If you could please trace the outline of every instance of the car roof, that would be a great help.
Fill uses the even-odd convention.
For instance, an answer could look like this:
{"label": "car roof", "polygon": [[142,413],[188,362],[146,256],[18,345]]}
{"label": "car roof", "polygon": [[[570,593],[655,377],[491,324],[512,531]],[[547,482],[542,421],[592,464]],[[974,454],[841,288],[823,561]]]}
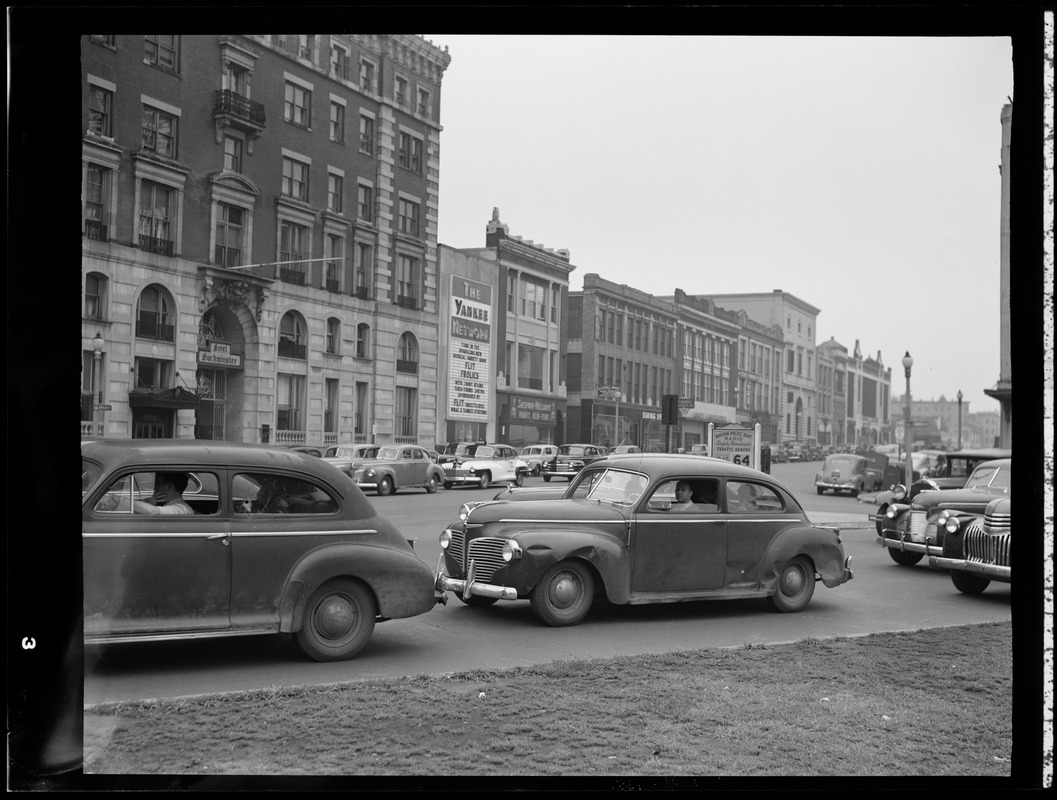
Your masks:
{"label": "car roof", "polygon": [[108,470],[130,465],[143,465],[185,464],[231,466],[242,468],[265,467],[294,469],[334,480],[336,468],[318,457],[283,447],[209,440],[181,439],[97,439],[81,441],[82,456],[98,461]]}
{"label": "car roof", "polygon": [[622,453],[608,455],[591,463],[592,469],[609,465],[624,467],[634,466],[637,470],[655,474],[659,472],[684,472],[688,474],[698,473],[704,475],[722,475],[728,477],[747,478],[769,482],[777,482],[770,476],[763,472],[722,459],[698,455],[671,453]]}
{"label": "car roof", "polygon": [[976,466],[977,470],[981,467],[1011,467],[1011,458],[1003,458],[1001,459],[995,459],[983,462],[982,462]]}

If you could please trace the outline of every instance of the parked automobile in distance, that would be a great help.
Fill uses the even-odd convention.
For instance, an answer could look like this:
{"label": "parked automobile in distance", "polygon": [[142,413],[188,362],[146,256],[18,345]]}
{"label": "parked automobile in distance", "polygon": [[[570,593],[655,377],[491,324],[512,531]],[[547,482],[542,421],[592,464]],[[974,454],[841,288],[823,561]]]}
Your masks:
{"label": "parked automobile in distance", "polygon": [[[683,454],[610,455],[584,466],[560,499],[527,502],[491,501],[463,505],[459,520],[447,526],[439,538],[442,550],[435,588],[452,593],[471,606],[489,605],[499,600],[528,599],[536,618],[550,626],[576,625],[588,612],[597,596],[619,605],[714,599],[764,598],[780,612],[802,611],[809,603],[817,581],[833,588],[853,578],[837,529],[813,526],[797,500],[783,484],[758,471],[721,460]],[[677,504],[677,484],[686,481],[691,492],[685,507]]]}
{"label": "parked automobile in distance", "polygon": [[984,591],[993,580],[1011,584],[1011,497],[1002,497],[991,500],[982,517],[967,515],[949,517],[946,522],[942,556],[929,556],[929,566],[935,569],[948,569],[954,586],[961,592],[967,594],[978,594]]}
{"label": "parked automobile in distance", "polygon": [[551,461],[545,462],[541,473],[545,482],[549,482],[553,478],[563,478],[569,481],[576,477],[584,466],[606,455],[607,451],[604,446],[589,444],[565,444],[560,446],[556,455]]}
{"label": "parked automobile in distance", "polygon": [[361,489],[373,489],[379,496],[386,496],[406,488],[421,488],[433,494],[445,480],[444,470],[428,456],[427,452],[420,447],[409,445],[387,445],[379,448],[375,457],[361,460],[351,469],[350,475]]}
{"label": "parked automobile in distance", "polygon": [[887,455],[873,451],[869,451],[862,454],[866,462],[865,469],[865,473],[864,486],[868,487],[864,491],[876,491],[882,488],[892,488],[883,486],[885,471],[889,463],[889,459]]}
{"label": "parked automobile in distance", "polygon": [[[344,660],[357,655],[366,645],[377,622],[426,613],[442,596],[434,592],[434,574],[415,554],[409,541],[392,523],[378,515],[362,491],[324,460],[283,448],[212,441],[131,439],[82,442],[82,524],[84,639],[86,645],[282,633],[291,635],[306,655],[318,661]],[[149,502],[156,483],[176,495]],[[164,508],[183,509],[186,502],[191,509],[168,514]]]}
{"label": "parked automobile in distance", "polygon": [[815,477],[815,487],[818,495],[822,495],[826,490],[830,490],[837,494],[845,492],[856,498],[862,491],[872,491],[873,483],[867,485],[867,461],[864,456],[847,453],[828,455]]}
{"label": "parked automobile in distance", "polygon": [[438,458],[438,462],[442,465],[450,461],[454,461],[461,456],[465,456],[469,448],[486,443],[483,441],[465,442],[456,442],[441,444],[437,444]]}
{"label": "parked automobile in distance", "polygon": [[688,453],[692,455],[709,456],[707,443],[695,443],[690,446]]}
{"label": "parked automobile in distance", "polygon": [[781,447],[773,447],[771,455],[771,463],[787,463],[789,459],[787,451]]}
{"label": "parked automobile in distance", "polygon": [[552,444],[535,444],[522,447],[519,456],[526,463],[530,475],[534,477],[539,476],[544,462],[552,459],[557,454],[558,450],[557,446]]}
{"label": "parked automobile in distance", "polygon": [[529,469],[512,446],[504,444],[472,444],[457,455],[455,460],[442,463],[445,489],[449,489],[456,485],[476,485],[486,489],[493,482],[511,482],[518,486],[522,485]]}
{"label": "parked automobile in distance", "polygon": [[887,548],[892,559],[901,565],[915,565],[925,556],[942,556],[947,521],[953,517],[970,516],[982,516],[993,499],[1010,496],[1011,482],[1011,459],[997,459],[979,464],[962,488],[922,491],[908,504],[902,501],[905,488],[897,485],[894,498],[881,523],[881,531],[877,538],[878,543]]}
{"label": "parked automobile in distance", "polygon": [[[918,476],[904,492],[901,501],[905,503],[915,498],[921,491],[957,489],[963,487],[976,466],[986,461],[1012,457],[1009,449],[992,448],[966,449],[946,454],[945,462],[943,468],[925,477]],[[882,523],[889,506],[895,499],[895,488],[900,485],[906,486],[906,481],[898,480],[895,485],[877,495],[876,500],[878,507],[875,518],[877,533],[881,533]],[[885,471],[896,470],[901,478],[906,469],[897,470],[894,460]],[[918,464],[924,462],[915,462],[913,470],[918,471]]]}
{"label": "parked automobile in distance", "polygon": [[320,446],[302,445],[281,445],[294,451],[303,453],[317,457],[322,457],[325,451],[325,448]]}
{"label": "parked automobile in distance", "polygon": [[376,455],[380,445],[365,443],[356,443],[354,444],[343,444],[329,447],[324,451],[323,459],[340,470],[347,471],[359,461],[368,458],[372,458]]}
{"label": "parked automobile in distance", "polygon": [[640,453],[643,451],[637,445],[621,444],[613,448],[610,452],[612,454],[629,454]]}

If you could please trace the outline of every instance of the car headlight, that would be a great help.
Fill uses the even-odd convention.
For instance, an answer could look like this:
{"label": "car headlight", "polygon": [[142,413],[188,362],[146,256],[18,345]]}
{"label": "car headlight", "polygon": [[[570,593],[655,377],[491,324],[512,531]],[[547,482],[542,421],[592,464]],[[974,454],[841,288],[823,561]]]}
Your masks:
{"label": "car headlight", "polygon": [[907,490],[905,486],[901,484],[897,484],[892,490],[892,495],[895,500],[901,500],[907,496]]}
{"label": "car headlight", "polygon": [[820,472],[816,474],[815,481],[817,482],[821,482],[822,480],[822,473]]}
{"label": "car headlight", "polygon": [[372,468],[366,470],[365,475],[369,478],[374,477],[376,473],[374,469]]}
{"label": "car headlight", "polygon": [[516,541],[508,540],[503,546],[501,553],[502,559],[507,563],[520,559],[522,553],[522,549]]}
{"label": "car headlight", "polygon": [[446,550],[451,543],[452,538],[450,530],[445,529],[440,535],[439,540],[441,549]]}
{"label": "car headlight", "polygon": [[461,521],[466,522],[466,521],[473,506],[469,503],[461,505],[459,512],[459,516]]}
{"label": "car headlight", "polygon": [[888,506],[890,507],[886,510],[885,517],[889,519],[895,519],[898,513],[897,509],[892,506]]}
{"label": "car headlight", "polygon": [[954,534],[960,527],[961,522],[960,518],[953,516],[948,516],[942,523],[944,530],[949,534]]}

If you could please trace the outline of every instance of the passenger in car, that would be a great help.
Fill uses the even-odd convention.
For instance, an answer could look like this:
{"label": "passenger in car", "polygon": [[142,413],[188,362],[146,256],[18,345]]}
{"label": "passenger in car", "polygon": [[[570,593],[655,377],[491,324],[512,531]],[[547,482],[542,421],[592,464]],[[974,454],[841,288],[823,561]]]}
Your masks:
{"label": "passenger in car", "polygon": [[188,482],[187,473],[171,472],[157,472],[155,476],[155,491],[149,501],[133,500],[133,512],[137,514],[174,514],[193,515],[195,512],[182,496]]}
{"label": "passenger in car", "polygon": [[685,480],[679,480],[675,489],[675,494],[676,502],[672,504],[670,510],[674,512],[693,511],[695,505],[692,495],[692,489],[690,483]]}

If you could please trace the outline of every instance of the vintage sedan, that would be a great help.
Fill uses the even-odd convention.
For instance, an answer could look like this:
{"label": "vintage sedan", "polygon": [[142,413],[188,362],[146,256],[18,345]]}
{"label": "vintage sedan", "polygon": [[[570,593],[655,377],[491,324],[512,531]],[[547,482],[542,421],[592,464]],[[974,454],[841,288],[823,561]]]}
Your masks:
{"label": "vintage sedan", "polygon": [[542,471],[542,475],[545,482],[549,482],[552,478],[559,477],[571,482],[585,465],[603,457],[607,454],[607,450],[604,446],[589,444],[566,444],[560,446],[557,453],[552,460],[544,463]]}
{"label": "vintage sedan", "polygon": [[[908,502],[914,499],[920,491],[959,489],[963,487],[976,467],[986,461],[1012,457],[1009,449],[990,448],[982,449],[967,449],[946,454],[943,467],[923,477],[919,476],[907,489],[905,480],[878,494],[874,501],[878,503],[878,509],[874,518],[878,534],[882,532],[882,524],[889,506],[893,502]],[[905,465],[899,464],[894,460],[896,456],[891,457],[889,470],[903,466],[900,475],[905,471]],[[919,462],[915,461],[912,466],[916,473],[919,468]],[[897,489],[901,496],[895,497]],[[911,456],[917,457],[916,453]]]}
{"label": "vintage sedan", "polygon": [[860,455],[842,453],[827,456],[822,466],[815,476],[815,486],[818,495],[822,495],[827,489],[837,494],[845,492],[856,498],[862,491],[872,491],[873,485],[867,483],[867,459]]}
{"label": "vintage sedan", "polygon": [[375,457],[361,460],[347,471],[361,489],[373,489],[379,496],[387,496],[403,488],[422,488],[433,494],[445,480],[445,472],[421,447],[407,445],[380,446]]}
{"label": "vintage sedan", "polygon": [[522,447],[519,456],[527,465],[529,469],[529,474],[534,477],[539,476],[543,465],[546,461],[552,460],[557,454],[558,450],[557,446],[552,444],[535,444]]}
{"label": "vintage sedan", "polygon": [[954,586],[961,592],[967,594],[980,594],[993,580],[1011,584],[1011,497],[1000,497],[989,503],[982,518],[972,515],[952,516],[947,519],[942,556],[929,556],[929,566],[935,569],[948,569]]}
{"label": "vintage sedan", "polygon": [[416,556],[407,538],[390,522],[378,515],[362,491],[337,470],[318,458],[283,448],[209,441],[133,439],[82,442],[82,524],[84,639],[86,644],[193,639],[262,634],[290,634],[306,655],[320,662],[352,658],[366,646],[377,622],[423,614],[444,597],[434,591],[434,574]]}
{"label": "vintage sedan", "polygon": [[512,446],[504,444],[474,444],[457,453],[456,459],[442,463],[444,474],[444,488],[449,489],[456,485],[475,485],[486,489],[492,482],[510,482],[518,486],[522,485],[529,468]]}
{"label": "vintage sedan", "polygon": [[[550,626],[579,624],[598,595],[617,605],[741,598],[766,598],[774,608],[788,613],[805,609],[818,581],[833,588],[851,579],[850,557],[845,556],[838,529],[812,525],[800,504],[783,484],[756,470],[705,457],[676,454],[610,455],[583,468],[560,499],[511,500],[464,504],[459,519],[441,533],[436,589],[453,593],[470,606],[490,605],[498,600],[528,599],[538,620]],[[679,502],[675,488],[684,480],[690,487],[689,497]]]}
{"label": "vintage sedan", "polygon": [[341,470],[346,471],[357,464],[361,460],[375,457],[380,446],[366,443],[356,443],[354,444],[345,444],[328,447],[324,452],[323,457],[325,461]]}
{"label": "vintage sedan", "polygon": [[888,507],[877,542],[888,549],[889,556],[898,564],[908,566],[916,564],[926,556],[942,556],[948,520],[953,517],[970,516],[982,516],[993,499],[1010,496],[1011,482],[1011,460],[1007,458],[983,462],[977,466],[962,488],[957,489],[921,491],[909,504],[902,501],[904,487],[896,486],[896,499]]}

